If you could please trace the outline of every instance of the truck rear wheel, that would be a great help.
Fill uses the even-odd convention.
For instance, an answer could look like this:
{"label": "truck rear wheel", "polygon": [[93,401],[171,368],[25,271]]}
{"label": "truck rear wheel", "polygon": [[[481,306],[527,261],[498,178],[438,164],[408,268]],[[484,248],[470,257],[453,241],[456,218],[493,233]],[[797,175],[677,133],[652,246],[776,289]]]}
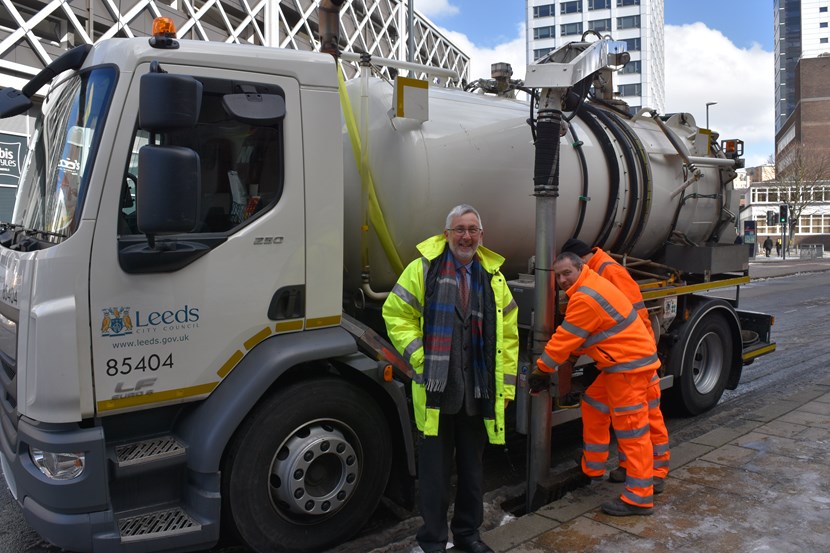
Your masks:
{"label": "truck rear wheel", "polygon": [[730,326],[722,314],[717,312],[709,312],[698,321],[690,333],[674,347],[671,359],[671,374],[675,374],[675,385],[670,396],[673,400],[672,406],[678,408],[683,414],[696,415],[713,408],[719,401],[725,388],[731,366],[733,341],[732,332]]}
{"label": "truck rear wheel", "polygon": [[264,399],[239,428],[226,453],[222,470],[223,518],[250,548],[259,552],[307,552],[332,547],[348,539],[359,531],[375,510],[386,486],[391,466],[391,440],[388,426],[379,407],[367,393],[339,379],[327,378],[292,385]]}

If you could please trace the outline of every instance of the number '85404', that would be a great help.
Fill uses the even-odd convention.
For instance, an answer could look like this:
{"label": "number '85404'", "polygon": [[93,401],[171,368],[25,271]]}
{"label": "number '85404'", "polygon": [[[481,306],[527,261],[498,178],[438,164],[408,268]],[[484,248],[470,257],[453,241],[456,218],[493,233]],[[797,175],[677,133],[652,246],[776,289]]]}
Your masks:
{"label": "number '85404'", "polygon": [[106,373],[108,376],[125,375],[135,371],[158,371],[160,368],[167,367],[172,369],[174,365],[172,353],[166,356],[154,354],[138,357],[111,358],[107,360],[107,366]]}

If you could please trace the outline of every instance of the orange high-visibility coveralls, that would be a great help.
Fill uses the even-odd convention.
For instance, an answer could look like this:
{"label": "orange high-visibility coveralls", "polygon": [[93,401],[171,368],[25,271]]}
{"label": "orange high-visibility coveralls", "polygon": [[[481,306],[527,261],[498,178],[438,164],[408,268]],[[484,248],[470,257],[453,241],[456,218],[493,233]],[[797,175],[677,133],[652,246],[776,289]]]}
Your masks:
{"label": "orange high-visibility coveralls", "polygon": [[625,489],[621,495],[621,501],[641,507],[653,507],[652,486],[653,469],[651,440],[649,430],[647,391],[659,365],[655,344],[632,304],[619,289],[588,267],[584,265],[579,276],[567,292],[569,299],[563,323],[554,332],[537,364],[541,371],[554,372],[574,351],[579,350],[593,359],[601,373],[586,392],[582,406],[583,426],[583,448],[582,471],[590,477],[601,477],[604,473],[609,450],[610,436],[608,422],[609,415],[621,449],[627,460]]}
{"label": "orange high-visibility coveralls", "polygon": [[[601,276],[616,286],[633,305],[654,340],[654,334],[649,316],[643,300],[639,285],[633,279],[626,268],[621,265],[601,248],[596,247],[592,249],[593,254],[586,264]],[[656,375],[648,390],[650,432],[653,450],[653,458],[654,476],[665,479],[668,475],[670,458],[669,439],[668,433],[660,407],[660,401],[661,393],[659,379]],[[620,466],[626,469],[627,463],[624,454],[620,451],[619,456]]]}

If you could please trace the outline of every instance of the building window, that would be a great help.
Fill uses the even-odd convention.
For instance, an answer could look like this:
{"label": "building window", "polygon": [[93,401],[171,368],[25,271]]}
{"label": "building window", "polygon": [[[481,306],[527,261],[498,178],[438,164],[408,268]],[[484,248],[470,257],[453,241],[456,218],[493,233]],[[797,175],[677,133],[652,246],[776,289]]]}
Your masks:
{"label": "building window", "polygon": [[623,97],[628,96],[641,96],[641,83],[636,83],[634,84],[624,84],[618,86],[618,95]]}
{"label": "building window", "polygon": [[617,7],[630,6],[640,5],[640,0],[617,0]]}
{"label": "building window", "polygon": [[577,13],[582,12],[582,0],[577,0],[575,1],[568,1],[560,3],[560,13],[563,14]]}
{"label": "building window", "polygon": [[635,60],[633,61],[629,61],[623,68],[620,72],[620,74],[628,74],[641,73],[641,60]]}
{"label": "building window", "polygon": [[547,26],[543,27],[533,28],[533,33],[534,39],[539,39],[554,38],[555,34],[555,26]]}
{"label": "building window", "polygon": [[640,15],[634,15],[632,16],[617,17],[617,29],[619,30],[633,28],[640,28]]}
{"label": "building window", "polygon": [[566,24],[561,25],[561,35],[563,36],[581,34],[583,31],[583,26],[582,22]]}
{"label": "building window", "polygon": [[819,13],[824,13],[828,12],[828,7],[824,6],[826,7],[819,7]]}
{"label": "building window", "polygon": [[544,48],[540,49],[534,49],[533,57],[534,61],[536,61],[547,55],[555,49],[553,48]]}
{"label": "building window", "polygon": [[820,28],[828,28],[828,22],[820,22]]}
{"label": "building window", "polygon": [[611,0],[589,0],[588,5],[588,9],[590,10],[609,9],[611,4]]}
{"label": "building window", "polygon": [[828,42],[828,38],[820,38],[820,43],[823,44],[827,44]]}
{"label": "building window", "polygon": [[546,4],[548,5],[534,6],[533,16],[534,18],[549,17],[554,16],[554,12],[555,4]]}
{"label": "building window", "polygon": [[641,51],[641,37],[634,38],[624,39],[621,42],[625,42],[627,47],[627,51],[631,52],[634,51]]}
{"label": "building window", "polygon": [[762,203],[767,203],[767,196],[768,188],[753,188],[751,191],[751,201],[753,204]]}
{"label": "building window", "polygon": [[629,107],[628,111],[630,115],[634,116],[642,107],[643,106],[637,105],[633,106],[629,106]]}
{"label": "building window", "polygon": [[589,21],[588,25],[589,29],[602,33],[603,32],[611,32],[611,19],[605,19]]}

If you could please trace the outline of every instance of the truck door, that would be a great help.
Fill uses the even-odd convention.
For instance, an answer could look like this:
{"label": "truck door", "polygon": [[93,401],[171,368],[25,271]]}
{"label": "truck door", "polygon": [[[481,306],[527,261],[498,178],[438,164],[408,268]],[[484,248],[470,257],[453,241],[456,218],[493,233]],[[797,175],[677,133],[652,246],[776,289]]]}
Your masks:
{"label": "truck door", "polygon": [[[155,248],[149,245],[136,220],[135,199],[142,189],[137,159],[140,148],[148,143],[150,134],[138,128],[139,79],[149,68],[143,65],[132,77],[109,162],[106,185],[102,193],[90,267],[90,304],[96,411],[103,415],[155,405],[199,399],[210,393],[246,352],[273,333],[302,326],[305,277],[305,223],[299,85],[294,79],[225,70],[164,65],[167,73],[193,75],[203,84],[199,122],[192,128],[172,131],[155,140],[192,149],[199,155],[200,187],[197,226],[185,234],[155,237]],[[242,121],[223,105],[225,95],[245,93],[282,95],[286,113],[278,122]],[[174,251],[190,248],[201,253],[176,257],[173,262],[163,260]]]}

